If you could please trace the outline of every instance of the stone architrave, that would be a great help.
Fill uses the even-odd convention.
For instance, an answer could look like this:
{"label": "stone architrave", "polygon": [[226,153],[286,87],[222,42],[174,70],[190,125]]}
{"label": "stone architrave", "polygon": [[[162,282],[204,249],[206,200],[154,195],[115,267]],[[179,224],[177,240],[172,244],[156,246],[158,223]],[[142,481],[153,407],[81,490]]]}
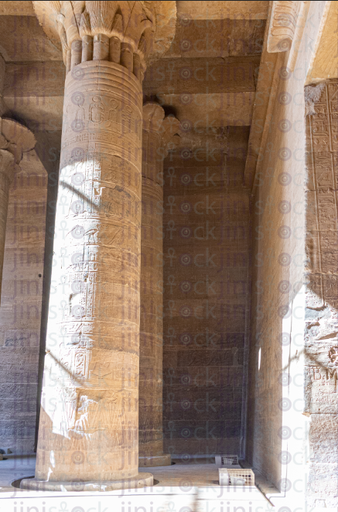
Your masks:
{"label": "stone architrave", "polygon": [[30,130],[16,121],[9,119],[0,119],[0,302],[1,300],[1,289],[5,244],[8,205],[9,197],[9,188],[20,163],[24,152],[29,151],[34,148],[36,142],[34,136]]}
{"label": "stone architrave", "polygon": [[287,51],[291,48],[296,32],[298,18],[304,6],[305,2],[301,1],[274,1],[272,4],[270,21],[267,44],[268,52],[280,52]]}
{"label": "stone architrave", "polygon": [[271,8],[271,12],[267,37],[267,51],[270,53],[289,52],[289,54],[286,65],[289,70],[293,70],[297,57],[309,6],[309,2],[301,1],[278,1],[270,2]]}
{"label": "stone architrave", "polygon": [[141,251],[141,292],[140,347],[139,434],[139,466],[162,466],[171,464],[171,455],[163,453],[163,299],[163,162],[169,150],[177,145],[180,126],[179,120],[172,116],[165,117],[165,112],[159,104],[149,102],[143,106],[143,143],[142,184],[142,228]]}
{"label": "stone architrave", "polygon": [[33,2],[40,21],[45,31],[54,42],[60,37],[67,73],[65,87],[59,185],[56,212],[52,285],[50,300],[35,479],[22,480],[21,486],[28,489],[109,491],[114,489],[142,487],[154,483],[151,473],[138,473],[138,410],[141,222],[142,150],[142,79],[148,57],[152,50],[158,55],[157,43],[164,51],[173,38],[175,23],[155,25],[161,11],[175,12],[175,2],[78,2]]}

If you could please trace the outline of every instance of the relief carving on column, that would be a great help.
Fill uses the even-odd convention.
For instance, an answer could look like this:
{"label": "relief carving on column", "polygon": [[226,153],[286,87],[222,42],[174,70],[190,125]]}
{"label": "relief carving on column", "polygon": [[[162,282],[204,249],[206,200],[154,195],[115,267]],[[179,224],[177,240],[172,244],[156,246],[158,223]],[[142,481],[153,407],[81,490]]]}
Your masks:
{"label": "relief carving on column", "polygon": [[93,60],[106,60],[120,64],[129,69],[141,82],[147,65],[161,56],[169,47],[175,34],[176,16],[176,1],[138,1],[132,2],[120,1],[33,1],[34,8],[40,23],[50,40],[57,46],[62,48],[63,58],[68,72],[82,62]]}

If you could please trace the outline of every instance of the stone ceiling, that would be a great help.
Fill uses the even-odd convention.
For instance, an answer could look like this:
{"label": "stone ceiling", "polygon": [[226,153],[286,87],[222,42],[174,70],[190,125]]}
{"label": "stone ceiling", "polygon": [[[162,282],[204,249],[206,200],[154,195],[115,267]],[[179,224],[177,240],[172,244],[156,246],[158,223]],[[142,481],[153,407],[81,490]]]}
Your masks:
{"label": "stone ceiling", "polygon": [[[231,143],[232,135],[238,142],[240,148],[244,149],[247,143],[252,116],[257,76],[263,42],[269,2],[263,1],[251,2],[177,1],[178,17],[176,37],[167,55],[148,69],[144,81],[145,100],[156,99],[164,106],[168,114],[175,114],[182,123],[182,146],[192,148],[208,146],[226,150],[225,144]],[[32,2],[0,2],[0,50],[6,62],[6,73],[4,97],[8,110],[5,114],[11,116],[24,123],[35,132],[47,132],[49,139],[56,145],[60,138],[65,72],[60,51],[47,39],[34,14]],[[243,168],[247,154],[243,149]]]}

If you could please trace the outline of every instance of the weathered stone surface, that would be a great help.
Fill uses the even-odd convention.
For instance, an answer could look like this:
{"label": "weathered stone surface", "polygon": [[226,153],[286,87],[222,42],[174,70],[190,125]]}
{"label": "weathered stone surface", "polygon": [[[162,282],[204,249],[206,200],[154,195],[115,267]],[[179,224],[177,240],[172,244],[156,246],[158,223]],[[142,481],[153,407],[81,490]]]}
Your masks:
{"label": "weathered stone surface", "polygon": [[[4,82],[0,114],[19,120],[37,135],[41,160],[48,174],[48,229],[45,272],[42,266],[47,182],[39,180],[44,171],[36,159],[29,163],[27,181],[10,190],[0,317],[1,372],[0,377],[2,442],[16,452],[33,450],[36,423],[34,412],[39,394],[38,369],[45,348],[40,343],[41,298],[48,301],[48,255],[52,252],[54,195],[62,123],[64,128],[61,168],[75,176],[86,172],[85,184],[61,183],[55,239],[58,279],[51,283],[54,330],[47,362],[58,351],[66,381],[71,381],[66,412],[77,410],[71,440],[64,437],[67,471],[78,476],[93,460],[104,462],[100,451],[113,444],[120,456],[108,459],[121,462],[110,488],[121,486],[119,470],[132,452],[132,479],[127,485],[139,485],[137,465],[170,463],[170,454],[180,456],[182,461],[215,453],[241,453],[289,498],[291,511],[299,479],[308,478],[307,505],[309,509],[336,510],[336,444],[338,334],[337,313],[337,172],[336,43],[336,2],[108,2],[52,2],[58,17],[48,40],[33,11],[31,2],[0,3],[0,91]],[[163,174],[157,170],[166,153],[161,150],[157,163],[152,148],[143,153],[143,178],[140,171],[142,119],[124,105],[120,110],[102,100],[113,89],[109,73],[115,64],[125,70],[124,93],[140,113],[142,103],[159,101],[160,120],[181,119],[180,146],[166,157]],[[38,471],[49,467],[56,478],[63,446],[54,432],[53,449],[40,432]],[[81,71],[95,64],[100,67],[102,90],[87,99],[86,80]],[[126,400],[119,402],[121,430],[114,429],[114,403],[107,404],[101,394],[117,390]],[[63,119],[64,75],[62,56],[75,86],[73,101],[67,95]],[[9,159],[20,161],[20,152],[9,135],[0,146]],[[105,240],[102,225],[123,227],[125,239]],[[87,255],[72,267],[65,261],[75,245]],[[69,243],[68,227],[84,227],[86,235]],[[96,365],[104,372],[102,386],[83,387],[95,377]],[[91,427],[107,425],[108,438],[91,438]],[[151,50],[155,61],[146,74],[143,92],[139,86]],[[56,331],[67,323],[74,327],[72,345],[66,345],[69,333]],[[102,488],[92,467],[87,490]],[[68,159],[70,149],[85,150],[86,160]],[[104,182],[108,152],[116,174]],[[93,371],[85,383],[66,371]],[[96,318],[72,316],[73,308],[88,315],[92,306]],[[73,406],[80,394],[94,401]],[[48,489],[60,490],[61,481],[49,481]],[[55,395],[56,410],[47,410],[55,420],[60,393]],[[137,166],[138,186],[128,168]],[[53,430],[49,417],[43,416],[47,429]],[[68,465],[66,459],[73,449],[77,453]],[[64,485],[74,491],[69,474]],[[140,355],[138,359],[139,321],[141,326]],[[250,357],[248,385],[246,378],[249,346]],[[42,13],[47,3],[35,2]],[[40,275],[46,274],[43,294]],[[131,13],[142,14],[136,24]],[[146,452],[139,460],[137,448]],[[160,395],[164,378],[164,402]],[[165,433],[163,456],[162,422]],[[41,486],[36,480],[26,486]]]}
{"label": "weathered stone surface", "polygon": [[[245,333],[245,318],[248,313],[246,288],[248,284],[249,228],[249,204],[247,192],[242,187],[243,173],[246,151],[242,130],[228,130],[223,133],[223,150],[219,149],[210,158],[204,150],[195,154],[184,149],[178,150],[165,161],[164,230],[164,364],[165,386],[164,391],[165,449],[179,456],[211,455],[223,446],[235,453],[241,453],[240,437],[244,419],[242,415],[244,373],[243,364],[243,349]],[[245,150],[237,155],[244,163],[237,171],[227,163],[227,156],[235,154],[241,146]],[[226,255],[238,250],[246,257],[233,260]]]}
{"label": "weathered stone surface", "polygon": [[[47,178],[46,173],[34,150],[24,154],[20,166],[20,171],[16,175],[9,188],[9,195],[0,314],[0,343],[1,351],[0,374],[0,390],[3,421],[9,422],[15,433],[2,438],[3,445],[9,448],[15,453],[28,453],[34,451],[36,430],[36,414],[38,399],[38,377],[40,342],[40,331],[43,290],[45,230],[47,187]],[[29,418],[30,430],[18,429],[24,418]]]}
{"label": "weathered stone surface", "polygon": [[316,87],[310,85],[306,89],[306,96],[312,100],[307,112],[307,147],[306,162],[309,174],[307,193],[309,200],[306,213],[307,243],[307,278],[305,338],[306,364],[305,393],[305,408],[311,418],[309,435],[310,451],[310,472],[308,494],[309,503],[313,504],[315,499],[323,499],[326,506],[337,502],[333,489],[336,485],[337,439],[337,426],[338,404],[337,396],[338,370],[338,327],[337,308],[338,304],[337,285],[337,260],[335,246],[337,235],[336,162],[336,99],[338,91],[338,80],[331,80]]}
{"label": "weathered stone surface", "polygon": [[109,60],[125,67],[141,81],[147,63],[157,59],[168,49],[175,34],[176,16],[176,2],[170,1],[165,2],[155,1],[146,4],[142,2],[134,2],[133,7],[127,2],[104,2],[97,5],[90,2],[78,2],[74,4],[67,2],[58,2],[41,1],[33,3],[34,9],[41,25],[48,37],[55,46],[62,49],[64,63],[68,71],[81,63],[91,60]]}
{"label": "weathered stone surface", "polygon": [[141,299],[140,346],[140,360],[139,429],[139,448],[140,466],[167,465],[171,463],[170,455],[163,453],[163,407],[162,403],[163,387],[163,229],[163,165],[164,159],[169,149],[173,149],[180,130],[180,122],[174,117],[165,117],[165,112],[159,104],[153,103],[146,103],[143,108],[142,214],[141,269],[141,282],[140,293]]}
{"label": "weathered stone surface", "polygon": [[196,21],[196,25],[200,19],[208,19],[212,20],[219,19],[223,20],[234,19],[237,21],[244,19],[266,19],[268,14],[268,5],[263,1],[255,1],[251,2],[245,1],[238,2],[235,4],[231,1],[206,1],[201,4],[197,1],[180,1],[178,4],[178,16],[181,18]]}
{"label": "weathered stone surface", "polygon": [[[79,66],[83,73],[83,79],[79,81],[70,74],[67,76],[64,109],[64,120],[58,202],[56,214],[56,231],[63,234],[55,240],[52,280],[58,293],[51,294],[44,377],[36,478],[40,480],[64,481],[85,480],[109,481],[136,476],[138,471],[138,346],[140,255],[141,210],[141,125],[142,115],[139,82],[120,65],[104,61],[90,61]],[[96,452],[97,465],[94,470],[88,455]],[[127,97],[118,87],[122,82],[130,91],[131,95]],[[50,466],[50,455],[53,451],[55,462]],[[134,148],[128,158],[128,147]],[[58,384],[52,386],[52,379]],[[128,305],[123,305],[126,297]]]}
{"label": "weathered stone surface", "polygon": [[18,1],[14,2],[0,1],[0,15],[3,16],[15,15],[26,16],[34,16],[33,6],[31,1]]}
{"label": "weathered stone surface", "polygon": [[[253,252],[254,256],[252,282],[251,352],[249,369],[247,455],[250,462],[281,489],[285,477],[292,482],[298,477],[295,463],[282,463],[297,452],[295,428],[305,437],[306,431],[304,424],[307,412],[304,401],[304,365],[316,365],[307,359],[304,336],[305,322],[305,280],[304,271],[306,231],[305,224],[305,189],[307,181],[305,165],[306,139],[304,91],[309,62],[312,54],[305,42],[310,34],[316,34],[320,23],[322,5],[310,3],[308,19],[317,19],[313,27],[306,26],[302,36],[296,39],[300,46],[293,50],[297,56],[294,73],[289,67],[290,52],[268,54],[264,48],[258,83],[262,101],[256,104],[250,142],[250,150],[246,168],[247,184],[253,183]],[[296,8],[297,2],[276,2],[286,6],[280,17],[279,29],[292,17],[287,16],[289,7]],[[321,294],[316,297],[311,298],[319,301],[312,306],[318,310],[323,306]],[[269,30],[277,28],[277,20],[269,19]],[[295,98],[301,101],[296,105]]]}
{"label": "weathered stone surface", "polygon": [[323,6],[323,13],[321,19],[321,24],[320,29],[318,32],[316,44],[317,46],[317,51],[312,60],[307,77],[307,83],[314,83],[326,79],[338,78],[337,72],[338,62],[337,52],[334,51],[335,32],[336,28],[335,23],[338,14],[336,2],[325,2],[326,5]]}
{"label": "weathered stone surface", "polygon": [[[35,144],[35,140],[34,136],[26,127],[15,121],[10,119],[1,119],[0,140],[0,231],[0,300],[1,296],[2,275],[4,255],[7,220],[7,216],[9,197],[9,187],[15,177],[16,173],[20,170],[18,166],[22,159],[24,153],[34,148]],[[3,79],[1,84],[3,87]]]}

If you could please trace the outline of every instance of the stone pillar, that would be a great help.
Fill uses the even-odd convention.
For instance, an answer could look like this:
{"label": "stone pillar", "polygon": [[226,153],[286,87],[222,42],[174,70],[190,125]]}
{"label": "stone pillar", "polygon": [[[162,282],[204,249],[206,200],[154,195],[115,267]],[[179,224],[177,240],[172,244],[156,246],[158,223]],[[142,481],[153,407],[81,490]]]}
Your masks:
{"label": "stone pillar", "polygon": [[163,310],[163,173],[163,162],[170,145],[174,146],[177,141],[180,123],[174,116],[166,117],[162,107],[155,103],[146,103],[143,108],[143,147],[142,178],[142,226],[141,259],[141,306],[140,351],[139,444],[139,466],[162,466],[171,464],[170,454],[163,453]]}
{"label": "stone pillar", "polygon": [[142,81],[145,68],[146,49],[150,48],[155,27],[152,20],[157,18],[139,1],[133,10],[117,2],[33,2],[42,25],[49,37],[54,37],[53,14],[56,19],[67,71],[64,103],[59,188],[56,212],[54,254],[40,420],[35,479],[22,481],[22,488],[53,490],[106,490],[153,485],[153,476],[148,473],[138,474],[138,416],[140,269],[141,237]]}
{"label": "stone pillar", "polygon": [[0,152],[0,301],[1,299],[1,289],[2,277],[4,254],[6,232],[7,212],[8,208],[9,190],[11,180],[14,175],[14,159],[13,155],[9,152],[1,149]]}
{"label": "stone pillar", "polygon": [[[5,244],[7,216],[10,184],[14,176],[22,157],[23,153],[32,149],[35,145],[35,139],[32,133],[25,127],[19,123],[13,120],[0,118],[0,302],[1,300],[1,288],[3,267]],[[0,63],[2,62],[0,57]]]}

